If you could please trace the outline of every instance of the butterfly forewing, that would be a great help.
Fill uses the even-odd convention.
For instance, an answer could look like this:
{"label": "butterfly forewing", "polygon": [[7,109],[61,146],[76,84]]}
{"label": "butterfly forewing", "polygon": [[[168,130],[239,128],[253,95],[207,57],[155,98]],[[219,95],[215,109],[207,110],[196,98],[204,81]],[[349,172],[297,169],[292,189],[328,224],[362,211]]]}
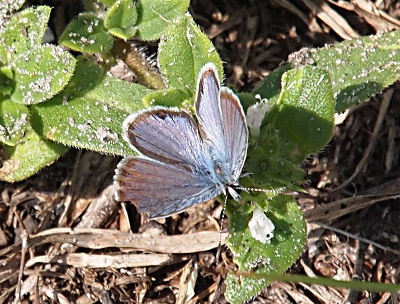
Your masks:
{"label": "butterfly forewing", "polygon": [[220,89],[217,73],[213,64],[207,64],[202,70],[198,85],[198,90],[196,102],[196,109],[200,132],[203,141],[212,149],[216,151],[215,155],[218,157],[221,164],[226,167],[230,174],[228,182],[236,182],[242,170],[247,151],[248,131],[244,112],[237,96],[229,89],[224,87]]}
{"label": "butterfly forewing", "polygon": [[242,107],[238,98],[230,89],[224,87],[221,88],[220,101],[221,114],[224,119],[222,119],[222,129],[223,129],[226,152],[228,154],[231,165],[231,175],[235,181],[238,179],[242,170],[247,153],[248,139],[248,130],[245,115]]}
{"label": "butterfly forewing", "polygon": [[204,153],[203,153],[201,140],[195,123],[191,117],[185,112],[181,111],[167,110],[164,108],[154,108],[154,109],[134,115],[128,116],[123,125],[125,139],[138,151],[149,158],[156,159],[161,162],[187,167],[199,167],[200,170],[203,165]]}
{"label": "butterfly forewing", "polygon": [[207,145],[214,148],[220,156],[224,155],[226,150],[224,145],[222,123],[223,118],[221,114],[220,103],[220,84],[216,73],[215,66],[211,64],[205,65],[200,73],[203,77],[199,77],[195,107],[196,107],[196,111],[199,129],[202,139]]}

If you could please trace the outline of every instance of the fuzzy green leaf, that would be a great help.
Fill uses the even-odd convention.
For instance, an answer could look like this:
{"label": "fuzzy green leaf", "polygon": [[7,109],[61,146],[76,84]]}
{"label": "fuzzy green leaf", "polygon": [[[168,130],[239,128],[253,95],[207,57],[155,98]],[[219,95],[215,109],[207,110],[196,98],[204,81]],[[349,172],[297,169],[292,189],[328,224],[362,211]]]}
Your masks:
{"label": "fuzzy green leaf", "polygon": [[32,124],[37,131],[47,138],[67,145],[117,155],[126,155],[133,154],[132,150],[121,137],[122,125],[123,120],[130,114],[143,108],[142,98],[151,91],[140,85],[123,81],[107,75],[93,63],[80,60],[70,85],[61,93],[48,102],[32,107]]}
{"label": "fuzzy green leaf", "polygon": [[201,31],[190,16],[186,15],[181,17],[177,22],[171,25],[165,33],[160,41],[158,58],[161,72],[165,77],[167,84],[170,88],[177,88],[183,90],[188,90],[193,93],[196,88],[198,74],[203,66],[208,62],[212,62],[216,65],[220,79],[223,79],[223,70],[220,58],[215,48],[207,37]]}
{"label": "fuzzy green leaf", "polygon": [[289,158],[287,150],[289,150],[288,146],[292,148],[291,150],[295,151],[296,147],[294,145],[290,145],[287,141],[282,142],[278,132],[271,126],[270,138],[263,143],[251,148],[249,148],[244,171],[252,174],[241,179],[241,185],[245,187],[267,188],[270,187],[279,188],[283,187],[291,189],[297,184],[308,182],[304,170],[299,167],[298,160],[293,160]]}
{"label": "fuzzy green leaf", "polygon": [[76,51],[87,53],[107,53],[113,46],[113,38],[104,27],[103,20],[92,14],[86,13],[81,14],[69,24],[59,39],[59,43],[64,45]]}
{"label": "fuzzy green leaf", "polygon": [[0,20],[5,20],[5,17],[11,13],[15,11],[17,11],[24,5],[25,1],[26,0],[16,0],[12,1],[1,1],[0,4]]}
{"label": "fuzzy green leaf", "polygon": [[[291,69],[291,65],[287,64],[279,67],[273,71],[266,77],[260,83],[253,91],[252,94],[254,96],[259,96],[259,98],[266,99],[272,104],[276,103],[280,95],[282,89],[281,84],[281,80],[284,73]],[[258,100],[254,99],[254,103]]]}
{"label": "fuzzy green leaf", "polygon": [[147,95],[143,98],[143,102],[146,107],[159,106],[173,107],[177,107],[181,106],[184,101],[191,99],[191,95],[189,92],[173,88],[171,89],[159,90],[151,93]]}
{"label": "fuzzy green leaf", "polygon": [[[276,197],[267,199],[262,202],[263,209],[267,210],[266,215],[272,222],[275,226],[274,235],[270,242],[264,243],[254,238],[253,237],[249,228],[249,222],[253,214],[252,209],[246,204],[236,202],[231,200],[227,202],[226,211],[228,217],[230,230],[230,234],[227,240],[227,245],[231,250],[234,256],[234,262],[238,265],[239,271],[261,273],[282,273],[291,266],[301,253],[305,244],[306,234],[305,223],[302,212],[293,198],[284,195],[280,195]],[[236,304],[241,304],[262,291],[266,287],[269,282],[265,279],[245,277],[236,277],[232,274],[228,274],[226,282],[227,288],[225,295],[228,301]]]}
{"label": "fuzzy green leaf", "polygon": [[335,111],[340,112],[361,102],[380,92],[397,80],[400,75],[400,31],[393,31],[393,32],[364,37],[343,42],[317,49],[311,49],[305,48],[292,55],[287,65],[279,68],[265,78],[258,88],[254,92],[254,94],[260,94],[262,98],[268,98],[272,103],[277,96],[276,91],[280,88],[276,80],[282,70],[287,70],[292,66],[313,65],[328,71],[331,78],[333,91],[336,103]]}
{"label": "fuzzy green leaf", "polygon": [[42,43],[43,37],[49,18],[51,9],[46,6],[37,6],[39,7],[26,9],[12,16],[8,23],[0,30],[0,54],[0,60],[3,64],[10,63],[19,55],[24,52],[31,50],[31,48],[41,43]]}
{"label": "fuzzy green leaf", "polygon": [[120,0],[116,1],[108,11],[104,21],[105,26],[109,31],[113,35],[126,40],[130,38],[134,35],[137,30],[134,26],[137,22],[138,14],[135,6],[132,0]]}
{"label": "fuzzy green leaf", "polygon": [[[298,69],[292,70],[285,73],[282,78],[282,90],[276,104],[264,119],[263,126],[268,128],[268,124],[273,124],[276,129],[279,130],[280,135],[295,146],[287,146],[286,158],[299,163],[310,154],[322,149],[327,144],[331,137],[333,126],[333,118],[335,106],[330,77],[325,70],[309,66]],[[264,132],[262,126],[261,133]]]}
{"label": "fuzzy green leaf", "polygon": [[184,14],[187,10],[189,6],[189,0],[140,0],[137,5],[138,14],[138,18],[136,26],[137,30],[136,36],[140,39],[145,40],[152,40],[159,39],[164,31],[177,17]]}
{"label": "fuzzy green leaf", "polygon": [[100,2],[104,3],[107,7],[110,7],[118,1],[119,0],[103,0]]}
{"label": "fuzzy green leaf", "polygon": [[10,95],[13,90],[14,86],[14,82],[13,78],[14,78],[12,69],[8,66],[4,66],[0,67],[0,99],[2,95]]}
{"label": "fuzzy green leaf", "polygon": [[63,146],[45,139],[44,139],[39,135],[28,125],[26,129],[23,137],[19,140],[17,145],[13,146],[3,145],[2,158],[2,166],[0,169],[0,179],[5,181],[12,182],[20,181],[31,176],[47,165],[51,164],[53,162],[68,150],[68,147]]}
{"label": "fuzzy green leaf", "polygon": [[66,85],[72,76],[75,66],[76,61],[74,57],[60,47],[52,45],[38,45],[17,57],[13,62],[11,67],[14,69],[14,74],[15,88],[11,95],[11,100],[23,104],[36,104],[44,101],[50,98],[62,90]]}
{"label": "fuzzy green leaf", "polygon": [[302,51],[302,57],[308,57],[309,61],[318,67],[327,69],[331,77],[333,90],[336,101],[336,112],[342,111],[363,101],[378,93],[396,81],[400,75],[400,30],[392,32],[365,37],[339,43],[319,49],[307,49]]}
{"label": "fuzzy green leaf", "polygon": [[129,28],[123,29],[118,27],[114,27],[109,29],[109,33],[110,33],[115,36],[125,40],[129,39],[134,36],[135,32],[136,34],[136,29],[134,28]]}
{"label": "fuzzy green leaf", "polygon": [[10,146],[16,145],[20,139],[24,136],[27,126],[29,122],[29,113],[28,108],[24,105],[18,104],[8,99],[0,101],[0,141]]}

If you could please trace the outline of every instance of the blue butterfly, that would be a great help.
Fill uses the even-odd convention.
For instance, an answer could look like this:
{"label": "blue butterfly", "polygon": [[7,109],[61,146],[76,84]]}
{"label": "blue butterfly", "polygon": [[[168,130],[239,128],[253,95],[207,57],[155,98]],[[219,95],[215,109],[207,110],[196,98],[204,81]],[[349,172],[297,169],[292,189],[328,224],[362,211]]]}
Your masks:
{"label": "blue butterfly", "polygon": [[162,217],[181,212],[190,207],[209,200],[227,191],[234,198],[238,200],[240,196],[232,187],[237,186],[247,153],[248,141],[248,130],[244,111],[237,96],[229,89],[221,86],[214,64],[208,63],[201,69],[198,80],[195,105],[196,113],[196,121],[185,111],[160,107],[155,107],[145,111],[128,116],[123,123],[123,134],[125,139],[140,155],[126,157],[118,164],[114,179],[117,186],[117,199],[121,201],[132,201],[137,207],[139,212],[146,212],[153,218]]}

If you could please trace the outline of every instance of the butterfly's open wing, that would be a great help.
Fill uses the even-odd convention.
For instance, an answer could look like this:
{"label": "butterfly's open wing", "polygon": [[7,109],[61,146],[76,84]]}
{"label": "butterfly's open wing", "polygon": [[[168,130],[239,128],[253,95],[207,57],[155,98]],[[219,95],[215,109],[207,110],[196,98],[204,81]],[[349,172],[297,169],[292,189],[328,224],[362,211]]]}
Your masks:
{"label": "butterfly's open wing", "polygon": [[165,164],[149,159],[137,157],[126,157],[118,165],[114,179],[117,184],[117,199],[121,201],[133,201],[137,207],[139,212],[148,212],[151,218],[168,216],[168,215],[181,212],[187,208],[210,199],[220,194],[224,190],[220,186],[212,182],[199,172],[194,172],[181,167]]}
{"label": "butterfly's open wing", "polygon": [[202,138],[208,145],[216,148],[220,154],[225,154],[225,146],[222,124],[222,118],[220,106],[220,85],[214,65],[209,63],[204,66],[200,72],[197,87],[197,94],[195,104],[199,130]]}
{"label": "butterfly's open wing", "polygon": [[123,123],[123,129],[125,140],[135,149],[147,157],[169,164],[185,167],[195,167],[201,169],[204,165],[204,156],[202,144],[197,127],[191,117],[185,112],[181,111],[169,110],[159,107],[151,109],[151,110],[128,116]]}
{"label": "butterfly's open wing", "polygon": [[226,150],[232,165],[231,168],[231,175],[236,182],[243,168],[247,153],[248,143],[248,130],[245,115],[239,99],[230,89],[223,87],[220,94],[220,105],[222,120],[222,125]]}
{"label": "butterfly's open wing", "polygon": [[200,73],[197,91],[196,109],[200,133],[203,140],[205,142],[216,151],[215,153],[220,159],[223,165],[228,167],[231,182],[237,180],[243,167],[247,152],[248,138],[248,131],[244,112],[237,96],[229,89],[224,87],[220,89],[220,85],[214,64],[206,64]]}

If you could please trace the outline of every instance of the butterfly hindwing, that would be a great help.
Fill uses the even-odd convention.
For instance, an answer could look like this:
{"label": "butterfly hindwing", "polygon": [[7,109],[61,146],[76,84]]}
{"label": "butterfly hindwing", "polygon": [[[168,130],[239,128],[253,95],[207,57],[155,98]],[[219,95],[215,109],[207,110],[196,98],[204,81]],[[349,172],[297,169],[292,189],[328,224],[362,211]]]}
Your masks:
{"label": "butterfly hindwing", "polygon": [[151,218],[165,216],[175,213],[178,213],[191,206],[197,203],[206,201],[220,194],[223,191],[217,187],[215,183],[211,182],[202,175],[197,172],[193,172],[184,168],[173,166],[150,159],[135,157],[127,157],[122,160],[118,166],[115,180],[118,184],[117,197],[120,201],[133,201],[137,207],[139,212],[148,212]]}

